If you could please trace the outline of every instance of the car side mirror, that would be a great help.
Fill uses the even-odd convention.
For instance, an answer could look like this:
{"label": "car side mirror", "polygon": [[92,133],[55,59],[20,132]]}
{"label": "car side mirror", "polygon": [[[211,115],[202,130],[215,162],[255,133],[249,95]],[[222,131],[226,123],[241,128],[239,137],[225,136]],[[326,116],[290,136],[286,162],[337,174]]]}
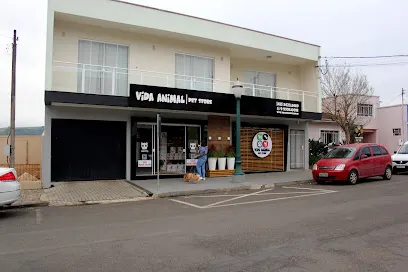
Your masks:
{"label": "car side mirror", "polygon": [[394,151],[394,154],[397,154],[397,151]]}
{"label": "car side mirror", "polygon": [[365,159],[369,157],[365,154],[363,154],[362,156],[361,154],[361,159]]}

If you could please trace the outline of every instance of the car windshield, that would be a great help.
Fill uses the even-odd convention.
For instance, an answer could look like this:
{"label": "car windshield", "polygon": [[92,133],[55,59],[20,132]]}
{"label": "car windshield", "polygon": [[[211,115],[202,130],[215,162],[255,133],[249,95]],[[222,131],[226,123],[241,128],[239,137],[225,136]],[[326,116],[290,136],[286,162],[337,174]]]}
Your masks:
{"label": "car windshield", "polygon": [[397,153],[400,154],[408,154],[408,144],[404,144],[398,151]]}
{"label": "car windshield", "polygon": [[332,158],[336,159],[345,158],[351,158],[356,150],[356,148],[352,147],[338,147],[340,148],[336,148],[329,152],[325,157],[326,158]]}

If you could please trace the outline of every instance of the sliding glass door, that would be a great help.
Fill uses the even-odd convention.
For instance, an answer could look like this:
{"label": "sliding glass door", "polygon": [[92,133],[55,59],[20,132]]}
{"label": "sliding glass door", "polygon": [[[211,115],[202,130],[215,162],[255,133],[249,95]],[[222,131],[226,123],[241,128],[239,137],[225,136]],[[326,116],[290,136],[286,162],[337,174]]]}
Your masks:
{"label": "sliding glass door", "polygon": [[[198,151],[198,146],[201,139],[201,127],[197,125],[167,124],[162,125],[158,144],[157,141],[157,126],[153,123],[138,123],[136,130],[135,156],[136,160],[136,176],[148,176],[157,175],[157,170],[162,175],[181,175],[187,172],[193,171],[192,167],[195,167],[196,163],[195,157]],[[159,156],[159,162],[157,163],[157,156]]]}

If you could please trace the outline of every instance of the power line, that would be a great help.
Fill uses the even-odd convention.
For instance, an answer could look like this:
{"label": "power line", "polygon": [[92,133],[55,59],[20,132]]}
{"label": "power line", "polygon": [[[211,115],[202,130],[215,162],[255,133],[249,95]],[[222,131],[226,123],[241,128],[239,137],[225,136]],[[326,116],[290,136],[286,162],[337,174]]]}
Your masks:
{"label": "power line", "polygon": [[397,65],[408,65],[408,61],[400,61],[402,62],[397,62],[379,63],[359,64],[336,64],[324,66],[315,66],[318,67],[363,67],[376,66],[380,66]]}
{"label": "power line", "polygon": [[338,56],[322,57],[320,58],[331,59],[368,59],[383,58],[387,58],[404,57],[408,57],[408,54],[400,54],[398,55],[389,55],[371,56]]}
{"label": "power line", "polygon": [[3,34],[0,34],[0,38],[1,37],[9,39],[13,39],[14,38]]}
{"label": "power line", "polygon": [[401,93],[398,93],[400,94],[396,94],[398,95],[396,96],[391,100],[389,100],[382,105],[381,106],[381,107],[385,107],[390,105],[394,103],[395,101],[401,97]]}

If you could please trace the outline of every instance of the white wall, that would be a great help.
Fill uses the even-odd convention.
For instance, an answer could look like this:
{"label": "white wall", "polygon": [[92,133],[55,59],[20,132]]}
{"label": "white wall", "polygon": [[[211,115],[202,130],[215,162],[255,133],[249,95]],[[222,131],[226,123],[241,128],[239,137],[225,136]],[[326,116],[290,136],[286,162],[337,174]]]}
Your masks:
{"label": "white wall", "polygon": [[[397,104],[396,106],[382,107],[378,109],[378,122],[379,126],[378,133],[379,143],[384,144],[391,153],[398,150],[400,140],[406,141],[408,132],[407,127],[407,105],[402,106]],[[393,129],[396,129],[401,127],[403,135],[397,136],[393,136]]]}
{"label": "white wall", "polygon": [[228,25],[211,21],[151,8],[143,7],[139,5],[125,4],[118,1],[106,0],[49,0],[49,10],[74,15],[88,17],[101,20],[120,23],[126,25],[161,30],[169,32],[233,44],[240,46],[255,48],[267,51],[304,58],[310,60],[317,61],[319,56],[319,47],[317,46],[277,36]]}
{"label": "white wall", "polygon": [[[214,78],[229,81],[230,77],[230,59],[228,50],[214,47],[204,46],[198,43],[189,43],[162,37],[157,37],[135,33],[84,25],[75,24],[61,21],[55,21],[53,60],[56,61],[78,63],[78,40],[83,39],[120,44],[129,46],[129,70],[153,71],[171,74],[175,74],[175,53],[182,53],[213,58],[214,60]],[[71,69],[61,69],[55,70],[53,74],[52,87],[53,90],[67,90],[73,92],[77,91],[77,71],[74,64]],[[143,73],[143,80],[142,84],[149,85],[166,85],[166,75],[162,75]],[[129,83],[140,83],[140,71],[129,71]],[[216,85],[216,91],[221,92],[230,92],[229,82],[224,85],[226,86]],[[174,77],[169,76],[170,80],[174,80]]]}

